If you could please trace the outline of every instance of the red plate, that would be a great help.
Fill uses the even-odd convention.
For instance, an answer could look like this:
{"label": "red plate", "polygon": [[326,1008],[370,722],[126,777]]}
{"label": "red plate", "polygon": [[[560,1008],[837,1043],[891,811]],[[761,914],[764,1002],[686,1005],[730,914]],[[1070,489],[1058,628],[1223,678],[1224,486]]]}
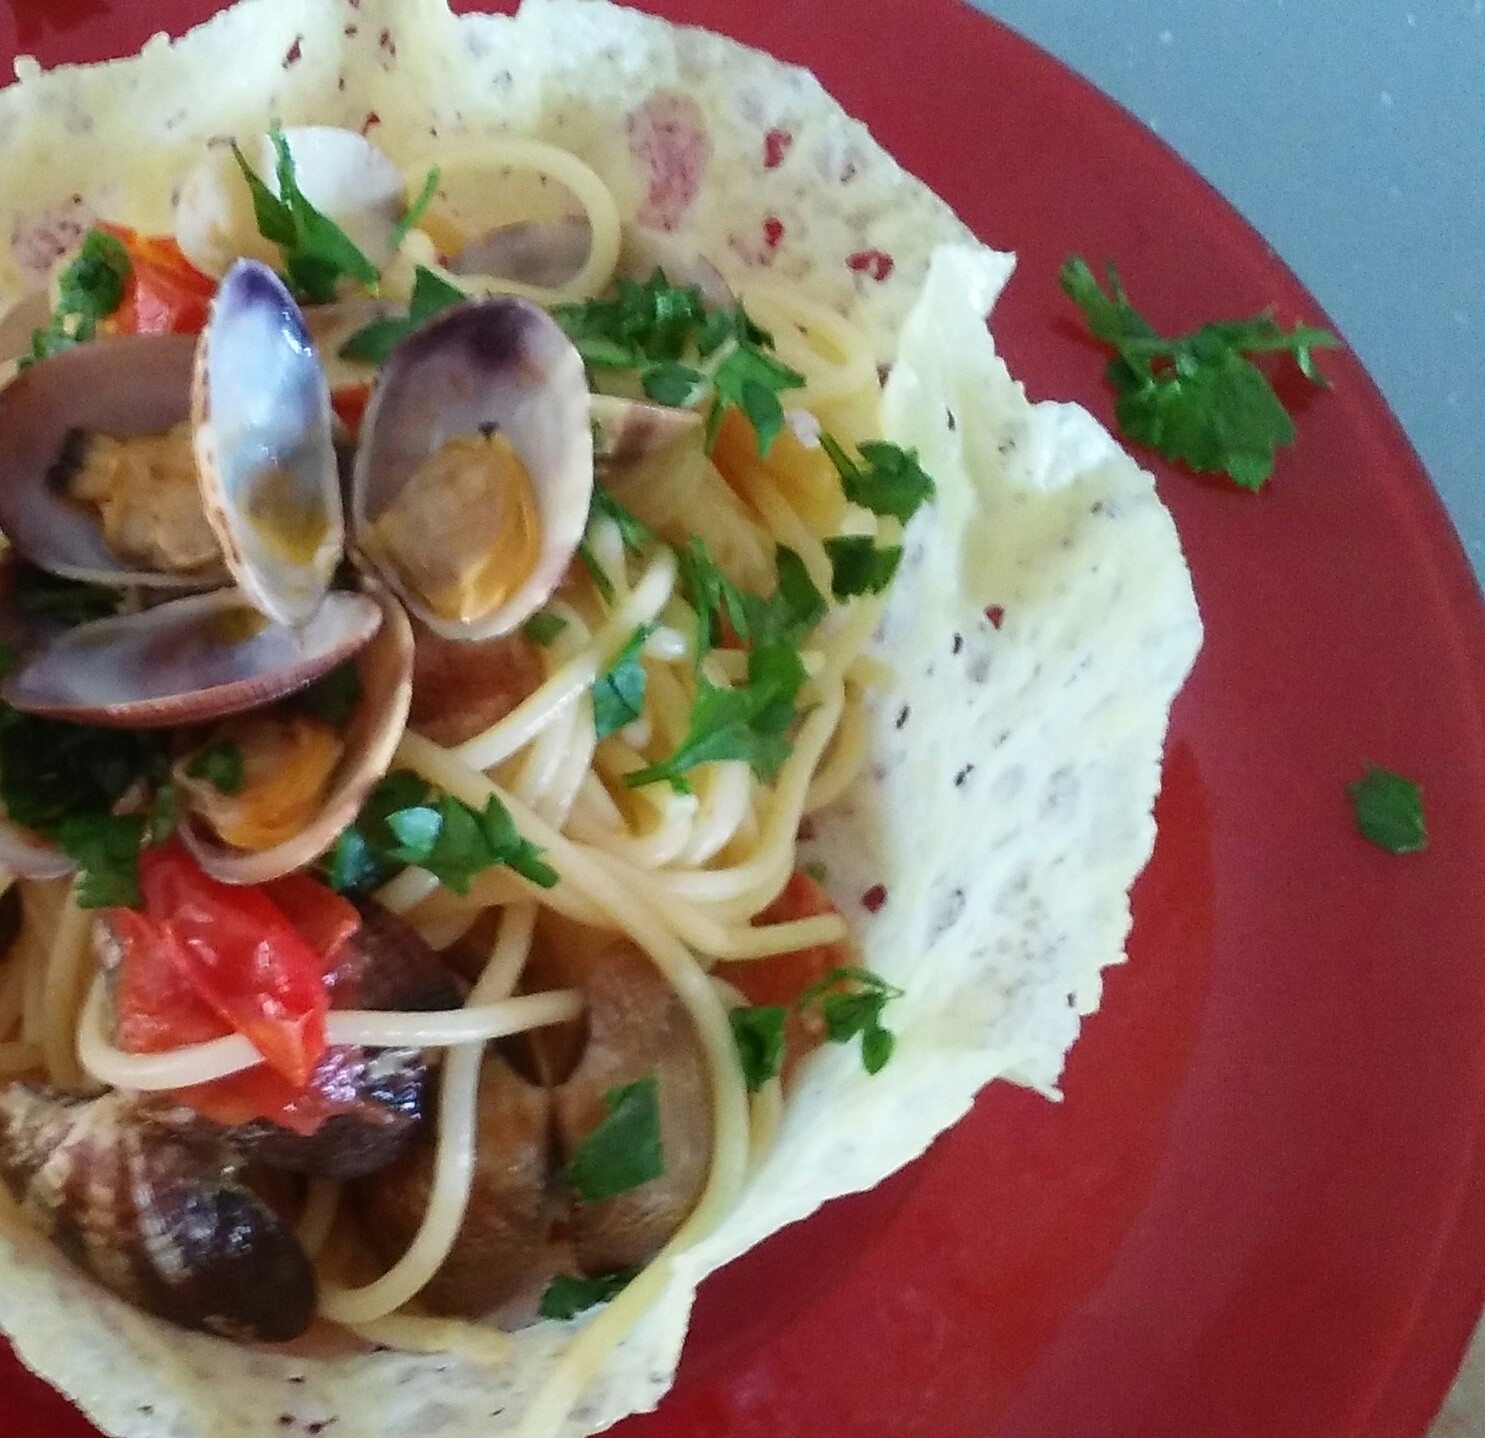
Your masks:
{"label": "red plate", "polygon": [[[1443,1394],[1485,1290],[1485,1163],[1477,1149],[1485,1080],[1485,761],[1481,750],[1485,631],[1477,588],[1438,501],[1377,392],[1349,354],[1326,359],[1334,391],[1306,397],[1300,440],[1260,498],[1154,466],[1187,548],[1208,632],[1205,652],[1175,711],[1156,857],[1138,887],[1130,964],[1110,974],[1103,1006],[1071,1055],[1061,1107],[1000,1084],[912,1170],[774,1240],[706,1286],[677,1391],[628,1435],[1073,1438],[1380,1438],[1421,1433]],[[945,0],[814,0],[808,5],[673,0],[654,7],[803,62],[988,241],[1019,252],[1021,266],[997,316],[997,336],[1032,395],[1075,398],[1110,420],[1099,355],[1082,342],[1054,276],[1068,253],[1117,258],[1132,292],[1157,324],[1173,328],[1277,305],[1281,319],[1324,317],[1255,233],[1148,131],[1009,31]],[[178,31],[216,8],[210,1],[24,0],[0,21],[47,62],[123,54],[163,22]],[[1371,760],[1422,781],[1433,842],[1424,856],[1392,857],[1353,833],[1343,787]],[[0,1372],[11,1432],[80,1438],[87,1430],[61,1401],[13,1367]]]}

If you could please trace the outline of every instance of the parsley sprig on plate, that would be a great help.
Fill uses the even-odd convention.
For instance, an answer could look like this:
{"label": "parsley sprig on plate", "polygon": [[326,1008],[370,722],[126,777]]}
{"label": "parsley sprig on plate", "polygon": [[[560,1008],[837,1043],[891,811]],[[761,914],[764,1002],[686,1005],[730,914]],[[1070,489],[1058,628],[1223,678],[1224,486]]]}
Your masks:
{"label": "parsley sprig on plate", "polygon": [[101,323],[116,312],[123,302],[132,274],[132,264],[124,244],[115,236],[95,228],[87,233],[76,255],[60,273],[57,299],[49,324],[33,333],[31,352],[20,361],[22,367],[97,336]]}
{"label": "parsley sprig on plate", "polygon": [[1202,472],[1225,473],[1244,489],[1259,490],[1272,475],[1277,449],[1294,442],[1295,425],[1266,377],[1248,356],[1272,352],[1292,354],[1302,374],[1317,386],[1326,383],[1315,365],[1314,350],[1338,344],[1327,330],[1300,324],[1287,333],[1271,315],[1211,323],[1183,336],[1164,337],[1132,306],[1113,263],[1107,265],[1108,293],[1083,259],[1074,256],[1061,268],[1060,286],[1082,311],[1093,336],[1116,351],[1105,372],[1115,392],[1119,428],[1128,437]]}

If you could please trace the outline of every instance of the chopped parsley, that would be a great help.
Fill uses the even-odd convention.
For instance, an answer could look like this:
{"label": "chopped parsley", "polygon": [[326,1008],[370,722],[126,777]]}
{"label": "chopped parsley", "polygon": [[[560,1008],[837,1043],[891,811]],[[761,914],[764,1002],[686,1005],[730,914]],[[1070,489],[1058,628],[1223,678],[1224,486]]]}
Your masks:
{"label": "chopped parsley", "polygon": [[121,799],[139,784],[163,785],[169,764],[161,741],[151,734],[78,725],[0,708],[0,802],[12,820],[53,840],[79,865],[79,902],[85,907],[138,904],[137,855],[147,827],[143,816],[118,816],[112,811]]}
{"label": "chopped parsley", "polygon": [[646,690],[646,674],[640,657],[645,643],[655,626],[647,625],[637,628],[606,672],[593,683],[592,692],[596,737],[602,740],[638,719],[643,713]]}
{"label": "chopped parsley", "polygon": [[542,610],[531,616],[522,626],[522,633],[531,642],[544,647],[551,646],[567,627],[567,622],[560,614],[547,610]]}
{"label": "chopped parsley", "polygon": [[905,523],[935,494],[934,483],[919,465],[915,452],[885,441],[868,441],[859,446],[859,459],[853,460],[832,436],[822,431],[819,441],[840,477],[846,499],[878,515],[894,517]]}
{"label": "chopped parsley", "polygon": [[813,1005],[818,1008],[825,1022],[827,1039],[838,1044],[848,1043],[859,1035],[863,1065],[868,1074],[876,1075],[890,1059],[895,1047],[895,1036],[880,1022],[886,1003],[903,996],[903,991],[869,970],[853,967],[837,967],[801,994],[794,1007],[801,1011]]}
{"label": "chopped parsley", "polygon": [[698,636],[698,660],[721,641],[724,621],[739,644],[759,643],[797,647],[825,616],[828,606],[799,555],[784,545],[776,547],[777,586],[768,600],[734,584],[717,566],[703,540],[693,534],[684,548],[677,551],[680,586],[701,621]]}
{"label": "chopped parsley", "polygon": [[580,353],[591,374],[607,370],[634,371],[647,398],[669,407],[691,407],[712,396],[705,435],[710,450],[727,410],[737,408],[755,429],[760,456],[766,454],[785,423],[779,393],[804,386],[805,378],[771,353],[772,338],[750,319],[741,305],[708,313],[698,287],[671,285],[660,268],[645,282],[619,278],[613,297],[559,307],[552,312]]}
{"label": "chopped parsley", "polygon": [[637,1274],[638,1269],[625,1269],[592,1277],[580,1277],[557,1273],[549,1282],[540,1299],[539,1314],[542,1318],[567,1322],[590,1308],[609,1301],[624,1289]]}
{"label": "chopped parsley", "polygon": [[684,774],[701,764],[726,760],[746,760],[760,779],[772,779],[791,752],[787,733],[799,715],[795,701],[806,676],[797,650],[784,644],[763,644],[749,651],[746,684],[736,688],[715,686],[697,671],[697,693],[686,734],[677,750],[666,759],[625,775],[629,788],[664,781],[684,790]]}
{"label": "chopped parsley", "polygon": [[541,850],[521,836],[504,805],[493,794],[483,811],[477,811],[451,796],[437,794],[425,781],[409,771],[396,771],[381,781],[368,799],[354,825],[342,833],[328,859],[328,882],[339,891],[374,887],[408,864],[423,868],[456,893],[466,894],[475,875],[503,864],[544,889],[555,886],[559,876],[541,858]]}
{"label": "chopped parsley", "polygon": [[726,623],[739,641],[746,642],[751,632],[747,594],[732,582],[715,563],[706,544],[699,536],[691,535],[685,547],[677,550],[678,572],[681,589],[698,617],[697,662],[723,638],[721,624]]}
{"label": "chopped parsley", "polygon": [[580,1144],[563,1172],[566,1179],[583,1202],[598,1202],[626,1193],[664,1175],[665,1167],[661,1137],[658,1075],[653,1071],[636,1081],[610,1089],[603,1097],[605,1117]]}
{"label": "chopped parsley", "polygon": [[601,515],[614,523],[626,548],[633,553],[638,553],[658,542],[658,537],[651,528],[622,505],[601,485],[595,484],[592,496],[590,516]]}
{"label": "chopped parsley", "polygon": [[187,763],[186,772],[189,777],[202,779],[224,795],[233,795],[240,793],[246,781],[244,756],[240,744],[232,741],[221,741],[204,747]]}
{"label": "chopped parsley", "polygon": [[341,346],[339,353],[343,359],[379,364],[386,360],[396,347],[427,320],[468,298],[465,292],[426,267],[419,265],[415,271],[414,284],[407,317],[387,316],[374,320],[350,336]]}
{"label": "chopped parsley", "polygon": [[1358,831],[1372,843],[1394,854],[1417,852],[1426,848],[1428,840],[1419,785],[1385,768],[1368,766],[1362,778],[1347,787]]}
{"label": "chopped parsley", "polygon": [[24,613],[53,620],[71,626],[110,616],[117,612],[124,596],[116,589],[57,576],[32,565],[22,564],[16,570],[15,602]]}
{"label": "chopped parsley", "polygon": [[392,232],[390,239],[390,248],[395,252],[401,249],[408,235],[420,222],[437,194],[440,178],[440,170],[436,165],[429,169],[422,188]]}
{"label": "chopped parsley", "polygon": [[349,720],[363,696],[363,688],[356,664],[351,661],[338,666],[306,688],[298,697],[298,707],[310,716],[337,728],[343,727]]}
{"label": "chopped parsley", "polygon": [[292,153],[281,128],[274,126],[269,135],[277,157],[276,171],[278,194],[254,171],[235,141],[231,149],[250,191],[258,229],[264,237],[279,247],[286,277],[299,298],[318,303],[333,301],[340,281],[346,277],[374,291],[380,279],[376,268],[364,253],[335,222],[315,207],[300,190]]}
{"label": "chopped parsley", "polygon": [[115,236],[95,228],[86,235],[77,254],[63,270],[58,280],[58,299],[49,324],[33,333],[31,353],[21,360],[22,367],[84,341],[95,339],[101,322],[116,312],[123,302],[132,276],[132,264],[124,244]]}
{"label": "chopped parsley", "polygon": [[733,1008],[729,1013],[729,1022],[747,1087],[750,1092],[756,1092],[781,1073],[785,1052],[785,1026],[789,1010],[783,1005],[755,1005]]}
{"label": "chopped parsley", "polygon": [[1271,478],[1277,449],[1294,442],[1295,426],[1266,377],[1247,356],[1265,352],[1292,353],[1303,376],[1319,386],[1325,383],[1314,362],[1314,350],[1338,344],[1327,330],[1300,324],[1288,333],[1268,313],[1244,320],[1210,323],[1189,334],[1164,338],[1132,307],[1114,264],[1107,265],[1108,293],[1081,257],[1071,257],[1060,271],[1060,286],[1082,311],[1093,336],[1116,351],[1105,373],[1116,394],[1116,414],[1123,434],[1201,472],[1225,473],[1242,488],[1257,491]]}
{"label": "chopped parsley", "polygon": [[878,594],[887,587],[895,575],[902,556],[901,546],[878,547],[872,537],[863,535],[847,535],[824,540],[824,547],[832,564],[832,591],[835,598],[841,600],[865,594]]}

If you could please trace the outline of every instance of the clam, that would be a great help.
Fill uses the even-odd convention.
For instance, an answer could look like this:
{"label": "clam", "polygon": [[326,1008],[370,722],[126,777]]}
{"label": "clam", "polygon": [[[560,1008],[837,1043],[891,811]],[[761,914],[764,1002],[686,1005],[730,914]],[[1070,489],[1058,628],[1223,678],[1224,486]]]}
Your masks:
{"label": "clam", "polygon": [[[327,126],[286,127],[282,133],[292,157],[297,184],[310,203],[337,223],[379,269],[392,256],[392,237],[406,207],[406,186],[398,167],[381,151],[356,131]],[[189,260],[205,273],[220,277],[239,257],[275,261],[277,249],[260,235],[249,189],[228,144],[215,143],[179,186],[174,211],[174,237]],[[279,192],[277,152],[266,133],[243,143],[245,159],[275,194]]]}
{"label": "clam", "polygon": [[288,1224],[241,1179],[241,1166],[226,1145],[175,1134],[153,1122],[133,1098],[117,1091],[91,1097],[41,1085],[15,1083],[0,1096],[0,1175],[30,1220],[73,1262],[118,1296],[169,1322],[243,1341],[283,1342],[302,1334],[314,1318],[317,1284],[312,1266]]}
{"label": "clam", "polygon": [[[325,728],[334,747],[317,784],[311,788],[297,780],[283,760],[294,757],[270,746],[262,756],[268,772],[256,781],[252,729],[237,736],[246,758],[247,782],[240,794],[223,796],[205,781],[192,778],[189,761],[177,765],[176,779],[182,798],[181,837],[203,868],[214,877],[232,884],[257,884],[304,867],[332,846],[339,834],[353,822],[365,798],[384,775],[406,727],[412,692],[413,639],[406,613],[379,585],[369,599],[381,618],[374,637],[354,658],[360,692],[343,733],[336,736],[327,724],[304,715],[303,724]],[[292,808],[285,837],[272,836],[258,848],[228,841],[237,836],[222,816],[270,800],[268,786],[281,785],[284,777],[303,791],[283,796]],[[342,600],[365,601],[365,596],[330,594],[308,627]],[[270,716],[247,715],[239,722],[265,733],[264,726],[285,722]],[[299,818],[307,804],[313,817]],[[271,772],[276,766],[286,768],[284,776]]]}
{"label": "clam", "polygon": [[284,624],[305,624],[323,598],[343,553],[344,531],[328,381],[298,307],[274,272],[257,261],[234,264],[220,286],[196,353],[191,400],[195,456],[206,516],[241,590],[270,618]]}
{"label": "clam", "polygon": [[226,574],[201,512],[186,431],[195,340],[187,335],[104,338],[67,349],[25,369],[0,391],[0,528],[24,558],[58,576],[105,585],[187,590],[218,584]]}
{"label": "clam", "polygon": [[148,610],[92,621],[75,627],[21,665],[4,683],[4,699],[18,710],[104,727],[153,728],[200,722],[265,706],[309,684],[358,652],[383,625],[383,607],[368,595],[342,592],[328,594],[305,626],[290,628],[267,620],[233,589],[166,602]]}
{"label": "clam", "polygon": [[482,640],[509,633],[541,606],[560,582],[583,535],[591,500],[593,467],[590,397],[580,356],[556,323],[537,306],[508,296],[453,306],[428,322],[397,349],[384,368],[366,415],[352,485],[352,542],[359,557],[377,571],[432,630],[451,639]]}

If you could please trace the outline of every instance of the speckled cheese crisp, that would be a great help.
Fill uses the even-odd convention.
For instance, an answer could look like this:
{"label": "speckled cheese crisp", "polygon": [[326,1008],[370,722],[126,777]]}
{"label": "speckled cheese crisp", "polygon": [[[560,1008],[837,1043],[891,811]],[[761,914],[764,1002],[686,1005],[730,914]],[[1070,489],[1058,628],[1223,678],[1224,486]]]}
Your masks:
{"label": "speckled cheese crisp", "polygon": [[[688,236],[727,271],[768,269],[857,320],[893,367],[884,406],[887,437],[917,447],[940,492],[911,526],[903,570],[877,643],[902,682],[874,711],[871,777],[817,825],[816,849],[873,965],[907,990],[892,1014],[899,1050],[879,1077],[866,1077],[854,1052],[828,1047],[804,1071],[774,1150],[727,1222],[677,1261],[664,1297],[615,1352],[571,1424],[579,1432],[655,1405],[670,1384],[697,1282],[722,1264],[833,1197],[870,1186],[917,1155],[997,1076],[1052,1089],[1082,1016],[1097,1004],[1101,969],[1123,957],[1129,885],[1149,855],[1167,710],[1200,644],[1200,625],[1175,531],[1148,478],[1081,409],[1029,402],[997,356],[984,323],[1013,262],[976,244],[946,206],[902,170],[805,74],[729,42],[587,0],[529,0],[516,18],[452,18],[439,0],[249,0],[175,45],[156,39],[137,59],[43,74],[30,64],[0,100],[0,286],[14,299],[97,215],[153,229],[168,228],[172,187],[212,135],[260,133],[271,119],[360,126],[414,174],[499,132],[541,137],[577,151],[612,185],[626,219]],[[96,1289],[22,1234],[0,1251],[0,1320],[28,1364],[70,1394],[106,1432],[138,1438],[276,1438],[330,1424],[338,1438],[494,1438],[509,1431],[567,1335],[551,1323],[517,1334],[517,1358],[504,1368],[385,1352],[324,1360],[244,1349],[157,1323]]]}

